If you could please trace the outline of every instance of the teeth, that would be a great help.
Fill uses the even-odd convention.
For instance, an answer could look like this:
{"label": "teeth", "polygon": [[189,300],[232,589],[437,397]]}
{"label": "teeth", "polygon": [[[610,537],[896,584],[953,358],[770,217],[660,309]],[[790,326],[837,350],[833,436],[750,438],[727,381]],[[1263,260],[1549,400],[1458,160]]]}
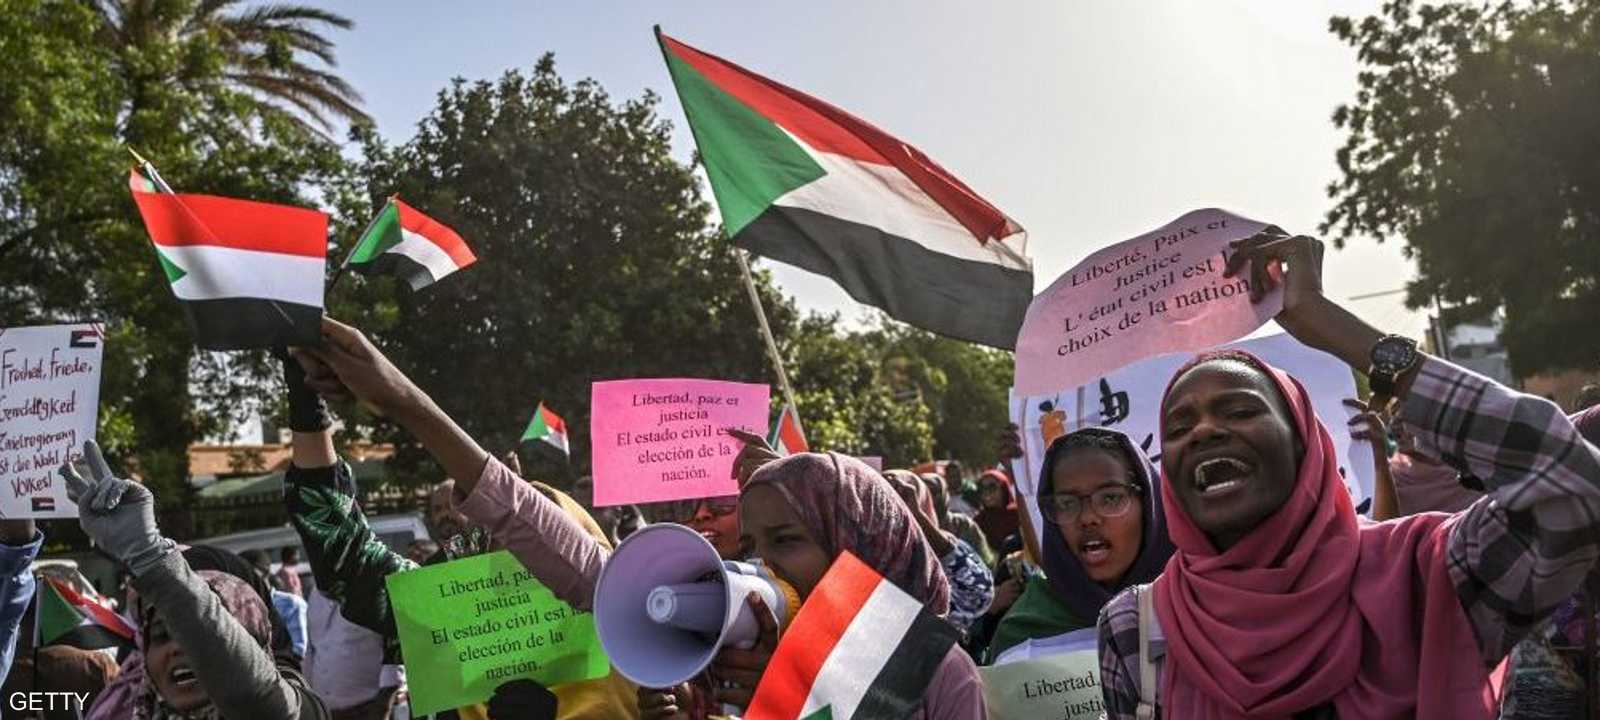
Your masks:
{"label": "teeth", "polygon": [[1248,472],[1250,468],[1243,462],[1233,458],[1215,458],[1205,461],[1196,467],[1194,473],[1195,485],[1203,492],[1209,490],[1213,484],[1230,487],[1237,482],[1233,477],[1223,478],[1228,475],[1237,476]]}
{"label": "teeth", "polygon": [[194,680],[194,675],[191,669],[184,667],[180,667],[174,669],[171,673],[171,678],[176,682],[189,682]]}

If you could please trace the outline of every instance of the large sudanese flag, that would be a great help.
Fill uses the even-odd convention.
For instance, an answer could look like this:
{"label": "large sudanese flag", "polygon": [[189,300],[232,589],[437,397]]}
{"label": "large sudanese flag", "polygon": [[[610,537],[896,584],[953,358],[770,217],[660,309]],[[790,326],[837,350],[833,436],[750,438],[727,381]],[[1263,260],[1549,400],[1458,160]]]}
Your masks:
{"label": "large sudanese flag", "polygon": [[175,194],[135,170],[130,173],[130,187],[164,273],[189,322],[197,345],[206,350],[234,350],[320,344],[328,216],[316,210],[198,194]]}
{"label": "large sudanese flag", "polygon": [[857,300],[880,308],[900,320],[944,335],[1011,350],[1033,295],[1032,266],[1022,228],[923,153],[841,109],[661,34],[656,34],[707,171],[729,238],[754,253],[832,278]]}
{"label": "large sudanese flag", "polygon": [[848,551],[841,553],[817,585],[779,641],[751,701],[744,720],[835,720],[908,717],[920,705],[931,679],[958,638],[958,630]]}

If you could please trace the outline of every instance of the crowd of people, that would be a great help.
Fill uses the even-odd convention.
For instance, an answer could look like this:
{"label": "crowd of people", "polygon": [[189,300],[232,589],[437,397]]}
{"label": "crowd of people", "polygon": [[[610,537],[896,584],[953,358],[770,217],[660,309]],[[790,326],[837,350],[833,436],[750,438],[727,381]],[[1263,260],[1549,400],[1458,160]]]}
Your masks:
{"label": "crowd of people", "polygon": [[[745,447],[733,465],[739,494],[648,506],[595,509],[587,479],[567,491],[522,474],[517,456],[487,452],[356,329],[326,318],[322,347],[291,348],[283,357],[293,453],[283,501],[301,546],[284,552],[275,572],[268,557],[174,543],[157,524],[151,490],[118,474],[90,442],[84,468],[62,467],[85,533],[132,577],[125,613],[137,635],[114,662],[100,649],[60,658],[34,649],[34,683],[90,690],[89,718],[387,718],[404,716],[405,665],[386,577],[422,566],[504,549],[570,607],[591,610],[601,570],[621,540],[651,522],[681,523],[701,534],[723,559],[758,561],[794,587],[802,607],[836,558],[849,552],[959,631],[961,639],[938,663],[914,717],[964,720],[989,716],[980,668],[1021,647],[1079,633],[1097,646],[1104,713],[1107,718],[1576,718],[1594,712],[1596,562],[1600,550],[1600,407],[1573,413],[1402,345],[1323,295],[1319,241],[1269,231],[1238,245],[1228,272],[1251,274],[1255,294],[1282,287],[1281,326],[1298,340],[1374,377],[1374,400],[1354,405],[1353,435],[1371,440],[1379,469],[1370,517],[1357,515],[1327,427],[1300,381],[1246,353],[1208,351],[1177,370],[1161,397],[1159,465],[1135,441],[1112,428],[1081,427],[1049,443],[1039,477],[1020,485],[1003,464],[972,474],[953,461],[935,472],[879,471],[836,452],[780,456],[761,437],[731,430]],[[707,672],[675,688],[636,687],[619,674],[547,687],[524,679],[503,684],[487,702],[439,714],[459,718],[700,718],[738,715],[748,706],[773,655],[778,627],[764,601],[750,596],[764,635],[753,647],[723,647]],[[425,515],[432,542],[394,551],[369,526],[352,471],[335,450],[332,409],[352,400],[372,409],[410,433],[450,478],[433,489]],[[0,675],[11,668],[19,620],[37,587],[28,567],[44,538],[31,521],[0,521]],[[1021,454],[1021,436],[1014,426],[996,440],[1001,462]],[[1016,488],[1032,485],[1041,522],[1035,527]],[[302,551],[314,581],[304,588],[294,570]]]}

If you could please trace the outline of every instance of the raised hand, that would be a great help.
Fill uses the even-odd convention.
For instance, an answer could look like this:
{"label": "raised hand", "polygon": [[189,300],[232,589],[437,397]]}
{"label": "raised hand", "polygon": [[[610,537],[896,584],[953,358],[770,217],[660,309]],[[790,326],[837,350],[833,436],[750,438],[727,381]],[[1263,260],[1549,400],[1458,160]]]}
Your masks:
{"label": "raised hand", "polygon": [[131,481],[115,477],[107,464],[97,443],[90,439],[84,446],[85,462],[91,475],[90,479],[83,478],[71,463],[63,464],[59,472],[67,486],[69,498],[79,506],[80,524],[85,532],[97,545],[120,561],[137,577],[157,565],[168,552],[176,551],[175,543],[161,536],[154,517],[154,497],[147,488]]}
{"label": "raised hand", "polygon": [[757,469],[781,457],[762,436],[736,428],[728,428],[726,433],[743,443],[743,447],[735,459],[733,466],[733,476],[741,489]]}
{"label": "raised hand", "polygon": [[1279,316],[1280,322],[1297,320],[1324,299],[1322,280],[1322,264],[1325,247],[1321,240],[1305,235],[1292,236],[1275,226],[1269,226],[1255,235],[1232,243],[1224,275],[1231,278],[1248,268],[1252,302],[1258,302],[1269,292],[1281,285],[1283,289],[1283,307]]}
{"label": "raised hand", "polygon": [[325,397],[339,399],[352,397],[381,414],[390,415],[413,408],[424,403],[425,396],[361,331],[325,316],[322,322],[323,347],[293,348],[291,352],[305,369],[307,385]]}

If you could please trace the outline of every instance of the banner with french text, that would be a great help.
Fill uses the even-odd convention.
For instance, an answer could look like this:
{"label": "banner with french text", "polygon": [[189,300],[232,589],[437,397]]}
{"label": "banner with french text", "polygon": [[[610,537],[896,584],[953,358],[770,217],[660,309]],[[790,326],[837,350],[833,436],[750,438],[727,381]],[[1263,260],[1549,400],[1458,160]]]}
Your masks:
{"label": "banner with french text", "polygon": [[85,441],[95,439],[104,341],[103,330],[98,324],[74,324],[0,329],[0,485],[0,518],[75,518],[77,507],[68,499],[65,485],[57,473],[63,463],[80,459]]}
{"label": "banner with french text", "polygon": [[1198,350],[1245,337],[1281,310],[1281,290],[1275,290],[1257,304],[1250,303],[1249,275],[1223,277],[1229,243],[1256,235],[1266,224],[1217,209],[1195,210],[1154,231],[1098,251],[1060,277],[1031,302],[1017,342],[1015,386],[1020,395],[1036,395],[1073,387],[1128,364],[1163,353]]}

